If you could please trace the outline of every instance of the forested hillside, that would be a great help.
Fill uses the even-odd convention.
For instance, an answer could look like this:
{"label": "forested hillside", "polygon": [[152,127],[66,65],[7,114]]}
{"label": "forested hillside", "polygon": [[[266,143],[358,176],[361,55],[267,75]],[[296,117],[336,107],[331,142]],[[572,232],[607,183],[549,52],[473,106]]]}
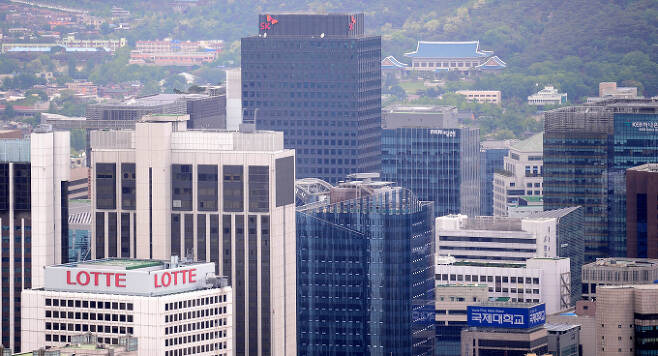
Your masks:
{"label": "forested hillside", "polygon": [[[598,81],[616,81],[624,85],[637,85],[645,96],[658,95],[658,29],[658,2],[654,0],[430,0],[404,1],[383,0],[375,1],[318,1],[290,0],[285,2],[266,0],[205,0],[204,4],[181,13],[170,11],[167,0],[134,1],[120,0],[111,3],[129,9],[138,20],[128,36],[129,40],[174,37],[180,39],[196,39],[219,38],[227,41],[227,56],[237,58],[239,54],[239,38],[257,32],[257,14],[265,12],[292,11],[365,12],[368,32],[383,35],[383,55],[393,54],[404,61],[403,53],[414,49],[417,40],[480,40],[482,48],[495,51],[509,65],[504,73],[495,77],[484,76],[472,86],[492,89],[497,85],[508,98],[522,98],[535,90],[536,85],[553,84],[569,93],[572,100],[596,94]],[[67,6],[84,7],[95,13],[106,14],[110,12],[110,2],[91,0],[50,0]]]}

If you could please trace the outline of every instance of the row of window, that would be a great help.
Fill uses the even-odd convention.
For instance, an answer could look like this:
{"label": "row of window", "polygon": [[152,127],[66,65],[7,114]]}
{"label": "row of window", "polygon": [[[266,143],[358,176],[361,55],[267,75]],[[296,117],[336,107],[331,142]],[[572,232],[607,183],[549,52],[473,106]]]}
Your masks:
{"label": "row of window", "polygon": [[477,61],[470,62],[468,61],[463,61],[457,62],[453,61],[449,62],[419,62],[413,61],[413,67],[435,67],[439,68],[440,67],[444,68],[467,67],[475,67],[481,64]]}
{"label": "row of window", "polygon": [[[436,274],[436,281],[455,281],[490,282],[501,283],[515,283],[524,284],[524,277],[493,276],[488,276],[480,275],[478,279],[478,275],[445,274]],[[525,277],[525,284],[533,284],[538,285],[540,282],[539,278],[533,277]]]}
{"label": "row of window", "polygon": [[80,312],[69,312],[53,310],[45,310],[45,318],[58,318],[67,319],[108,321],[133,322],[133,315],[115,314],[96,313]]}
{"label": "row of window", "polygon": [[173,326],[165,328],[165,335],[188,332],[191,331],[208,329],[214,327],[219,326],[223,326],[227,325],[226,318],[219,319],[209,320]]}
{"label": "row of window", "polygon": [[133,310],[133,303],[117,302],[112,302],[77,300],[56,299],[46,298],[45,303],[46,306],[64,307],[75,308],[92,308],[114,310]]}
{"label": "row of window", "polygon": [[227,295],[219,295],[221,296],[208,297],[182,301],[170,303],[165,304],[165,310],[167,311],[172,310],[176,310],[184,308],[201,306],[213,304],[217,303],[226,302],[227,300]]}
{"label": "row of window", "polygon": [[[218,350],[223,350],[227,349],[227,342],[221,343],[213,343],[205,345],[196,346],[183,348],[182,349],[170,350],[165,352],[165,356],[174,356],[191,355],[195,355],[204,352],[210,352]],[[228,353],[219,353],[216,355],[223,356],[228,356]]]}
{"label": "row of window", "polygon": [[206,309],[186,312],[173,314],[169,315],[165,315],[165,322],[172,322],[185,320],[195,318],[207,317],[208,316],[224,314],[227,312],[227,307],[225,306],[223,307]]}
{"label": "row of window", "polygon": [[54,323],[46,322],[45,327],[46,330],[52,330],[82,332],[94,332],[112,334],[119,334],[123,335],[128,334],[134,334],[134,327],[102,325],[89,324],[69,323]]}
{"label": "row of window", "polygon": [[193,343],[201,341],[211,340],[217,338],[227,338],[227,330],[222,330],[220,331],[210,332],[192,335],[181,336],[172,338],[165,339],[165,347],[171,346],[180,345],[188,343]]}

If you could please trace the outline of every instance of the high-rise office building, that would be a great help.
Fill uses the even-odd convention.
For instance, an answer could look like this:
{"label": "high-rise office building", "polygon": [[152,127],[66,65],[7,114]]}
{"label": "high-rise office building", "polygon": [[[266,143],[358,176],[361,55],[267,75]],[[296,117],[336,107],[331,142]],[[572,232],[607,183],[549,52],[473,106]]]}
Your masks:
{"label": "high-rise office building", "polygon": [[432,203],[419,201],[411,191],[387,183],[352,176],[353,180],[327,189],[322,198],[297,208],[298,283],[297,287],[298,305],[298,355],[342,354],[363,355],[432,355],[435,335],[434,322],[434,259],[432,237]]}
{"label": "high-rise office building", "polygon": [[658,258],[658,164],[646,164],[640,166],[631,168],[626,171],[626,233],[627,257],[650,258]]}
{"label": "high-rise office building", "polygon": [[504,160],[503,167],[493,174],[493,216],[515,216],[524,215],[531,212],[543,211],[543,180],[542,176],[543,170],[543,133],[538,133],[529,138],[513,144]]}
{"label": "high-rise office building", "polygon": [[256,131],[249,125],[243,125],[242,132],[186,130],[187,115],[148,115],[137,122],[135,130],[109,131],[93,131],[91,136],[92,158],[92,258],[121,257],[168,259],[174,255],[188,257],[192,260],[216,262],[217,274],[227,277],[233,289],[235,338],[234,347],[235,355],[292,355],[296,354],[295,331],[295,262],[294,151],[284,149],[282,132]]}
{"label": "high-rise office building", "polygon": [[381,70],[381,37],[365,35],[364,14],[354,14],[331,14],[325,15],[279,14],[259,15],[259,35],[242,38],[241,46],[242,96],[243,122],[256,122],[258,129],[284,131],[285,148],[295,148],[297,160],[297,178],[316,177],[334,184],[349,174],[363,172],[380,172]]}
{"label": "high-rise office building", "polygon": [[625,170],[642,164],[658,162],[658,99],[608,99],[591,105],[564,107],[546,112],[544,119],[544,210],[550,210],[572,206],[582,206],[584,210],[585,242],[586,261],[593,261],[596,257],[626,256],[626,195]]}
{"label": "high-rise office building", "polygon": [[0,293],[2,302],[0,334],[3,346],[18,351],[21,345],[21,290],[42,287],[44,283],[43,267],[68,260],[68,211],[67,184],[69,179],[70,163],[69,155],[70,145],[68,132],[53,132],[46,125],[35,128],[29,139],[0,139],[0,214],[2,258],[0,262],[2,286]]}
{"label": "high-rise office building", "polygon": [[596,304],[596,355],[607,356],[619,356],[650,355],[655,354],[658,347],[658,341],[656,337],[658,326],[656,319],[658,312],[658,285],[654,284],[646,285],[604,286],[598,290],[598,298]]}
{"label": "high-rise office building", "polygon": [[517,140],[505,140],[501,141],[482,141],[480,147],[480,177],[481,181],[480,186],[480,215],[487,216],[494,216],[493,206],[494,202],[494,172],[504,170],[504,158],[507,157],[510,147]]}
{"label": "high-rise office building", "polygon": [[600,287],[614,285],[620,286],[625,285],[651,284],[658,280],[658,260],[654,259],[628,258],[601,258],[594,262],[586,264],[582,266],[582,299],[596,301],[597,299],[597,292]]}
{"label": "high-rise office building", "polygon": [[427,115],[404,115],[406,108],[399,109],[384,113],[382,121],[382,179],[396,183],[414,192],[419,199],[434,202],[434,215],[439,216],[462,213],[472,215],[480,215],[480,161],[479,128],[460,128],[445,117],[432,118]]}

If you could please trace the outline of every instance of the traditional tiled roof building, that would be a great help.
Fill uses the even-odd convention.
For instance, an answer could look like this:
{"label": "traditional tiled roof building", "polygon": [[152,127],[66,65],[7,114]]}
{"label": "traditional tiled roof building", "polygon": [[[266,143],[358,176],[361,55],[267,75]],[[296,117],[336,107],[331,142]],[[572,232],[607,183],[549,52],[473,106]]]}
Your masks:
{"label": "traditional tiled roof building", "polygon": [[416,50],[412,52],[405,53],[405,57],[411,58],[412,63],[410,69],[414,70],[433,71],[458,70],[463,71],[474,70],[489,70],[493,69],[498,70],[506,67],[506,63],[496,56],[494,56],[492,51],[481,50],[479,47],[479,41],[445,42],[419,41]]}

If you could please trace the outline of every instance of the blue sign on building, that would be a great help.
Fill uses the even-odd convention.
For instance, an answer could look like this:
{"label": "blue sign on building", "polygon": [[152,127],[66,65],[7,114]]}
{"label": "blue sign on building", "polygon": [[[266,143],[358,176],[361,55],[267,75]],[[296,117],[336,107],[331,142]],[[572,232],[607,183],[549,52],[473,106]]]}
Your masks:
{"label": "blue sign on building", "polygon": [[514,328],[532,328],[544,324],[546,320],[545,304],[540,304],[529,308],[511,307],[483,306],[468,306],[467,310],[468,320],[468,326],[477,327]]}

